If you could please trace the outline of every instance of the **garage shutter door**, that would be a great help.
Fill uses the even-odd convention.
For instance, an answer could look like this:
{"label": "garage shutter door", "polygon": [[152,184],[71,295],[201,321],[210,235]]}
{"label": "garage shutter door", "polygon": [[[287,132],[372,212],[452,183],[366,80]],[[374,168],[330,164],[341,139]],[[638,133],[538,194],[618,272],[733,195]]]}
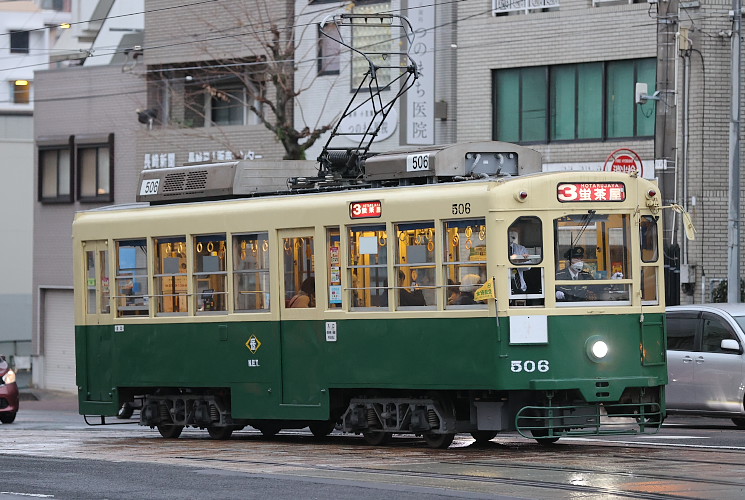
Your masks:
{"label": "garage shutter door", "polygon": [[44,318],[42,335],[44,350],[44,387],[48,389],[73,392],[77,392],[75,366],[74,315],[74,296],[72,290],[44,290],[45,296],[43,318]]}

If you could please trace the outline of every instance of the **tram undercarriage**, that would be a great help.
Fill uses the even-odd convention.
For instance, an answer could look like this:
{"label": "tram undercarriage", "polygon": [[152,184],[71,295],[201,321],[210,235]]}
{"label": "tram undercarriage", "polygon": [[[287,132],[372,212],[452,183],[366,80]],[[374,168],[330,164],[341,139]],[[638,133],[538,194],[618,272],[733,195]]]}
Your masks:
{"label": "tram undercarriage", "polygon": [[160,389],[152,393],[132,398],[124,406],[140,409],[139,424],[155,428],[166,438],[177,438],[185,427],[205,428],[213,439],[228,439],[234,431],[250,425],[267,437],[273,436],[283,429],[309,428],[316,438],[326,436],[336,428],[348,433],[361,434],[370,445],[382,445],[389,441],[393,434],[412,434],[422,437],[431,448],[448,448],[457,433],[470,433],[478,442],[490,440],[500,432],[517,430],[523,436],[535,439],[542,444],[552,443],[565,436],[653,433],[659,429],[663,416],[659,402],[662,395],[660,387],[626,389],[619,401],[586,403],[578,390],[562,391],[440,391],[419,394],[406,391],[332,391],[332,401],[337,401],[329,420],[280,420],[234,419],[231,412],[229,389]]}

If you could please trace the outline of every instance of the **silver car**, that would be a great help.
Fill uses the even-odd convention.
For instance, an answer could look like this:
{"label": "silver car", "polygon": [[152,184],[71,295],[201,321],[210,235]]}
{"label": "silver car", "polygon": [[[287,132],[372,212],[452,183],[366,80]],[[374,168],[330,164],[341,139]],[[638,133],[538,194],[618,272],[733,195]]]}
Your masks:
{"label": "silver car", "polygon": [[668,414],[685,414],[729,418],[740,428],[745,428],[745,320],[745,304],[695,304],[684,306],[672,306],[667,308],[667,324],[669,380],[666,391],[666,403]]}

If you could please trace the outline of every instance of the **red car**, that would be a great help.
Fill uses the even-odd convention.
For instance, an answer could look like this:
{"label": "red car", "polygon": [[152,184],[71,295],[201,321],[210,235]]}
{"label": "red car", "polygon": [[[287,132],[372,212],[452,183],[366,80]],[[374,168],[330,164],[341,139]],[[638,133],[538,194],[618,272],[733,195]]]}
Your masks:
{"label": "red car", "polygon": [[1,379],[0,386],[0,421],[4,424],[10,424],[15,420],[17,412],[19,408],[19,394],[17,385],[15,372],[11,369],[4,356],[0,356],[0,375]]}

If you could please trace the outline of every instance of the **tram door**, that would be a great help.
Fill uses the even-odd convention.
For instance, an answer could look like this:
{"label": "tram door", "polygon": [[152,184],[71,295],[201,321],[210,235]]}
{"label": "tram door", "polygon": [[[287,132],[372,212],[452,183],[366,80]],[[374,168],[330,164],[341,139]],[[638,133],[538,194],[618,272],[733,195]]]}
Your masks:
{"label": "tram door", "polygon": [[319,346],[321,335],[317,314],[315,275],[315,250],[313,228],[281,231],[279,235],[279,243],[281,275],[280,289],[282,294],[280,332],[282,379],[282,404],[290,404],[311,405],[320,403],[320,383],[317,377],[323,371],[321,366],[313,366],[320,363]]}
{"label": "tram door", "polygon": [[[83,305],[85,312],[85,322],[87,326],[85,333],[76,339],[76,353],[83,356],[87,362],[77,374],[78,380],[78,385],[83,385],[88,388],[89,400],[102,401],[112,399],[109,395],[111,384],[111,337],[112,333],[111,322],[110,289],[109,266],[109,251],[106,241],[87,241],[82,243],[83,247],[85,290]],[[108,374],[108,376],[87,377],[87,373]],[[101,325],[97,329],[94,325]]]}

